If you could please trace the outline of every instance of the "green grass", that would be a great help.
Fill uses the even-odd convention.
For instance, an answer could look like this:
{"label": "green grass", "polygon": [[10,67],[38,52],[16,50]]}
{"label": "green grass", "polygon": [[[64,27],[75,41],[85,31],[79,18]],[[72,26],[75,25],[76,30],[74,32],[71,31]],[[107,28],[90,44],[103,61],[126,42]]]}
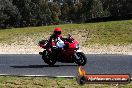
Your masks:
{"label": "green grass", "polygon": [[51,78],[45,77],[22,77],[6,76],[0,76],[0,88],[132,88],[132,83],[128,84],[121,84],[117,85],[113,84],[91,84],[79,85],[76,80],[76,78],[53,78],[49,77]]}
{"label": "green grass", "polygon": [[28,42],[28,39],[30,39],[34,42],[36,42],[38,40],[45,39],[43,38],[48,38],[49,35],[52,34],[53,29],[56,27],[61,27],[63,30],[63,35],[67,35],[69,33],[73,35],[76,39],[84,45],[86,46],[92,44],[113,44],[118,45],[131,44],[132,42],[132,20],[126,20],[124,21],[116,21],[104,22],[94,23],[76,24],[68,24],[60,25],[48,26],[36,27],[18,28],[2,30],[0,30],[0,43],[4,43],[9,44],[16,42],[19,44],[21,44],[23,42]]}

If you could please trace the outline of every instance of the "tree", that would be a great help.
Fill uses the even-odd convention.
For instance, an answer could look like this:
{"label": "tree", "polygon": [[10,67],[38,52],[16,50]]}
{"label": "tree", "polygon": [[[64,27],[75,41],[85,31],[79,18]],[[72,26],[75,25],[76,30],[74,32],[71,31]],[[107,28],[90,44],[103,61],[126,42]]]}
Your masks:
{"label": "tree", "polygon": [[36,21],[38,20],[36,20],[37,14],[38,9],[37,11],[38,8],[37,5],[30,0],[13,0],[13,4],[17,6],[19,9],[20,13],[22,17],[21,22],[21,26],[35,26],[36,25]]}
{"label": "tree", "polygon": [[90,18],[104,17],[104,13],[103,6],[102,2],[99,0],[93,0],[92,3],[92,5],[90,11],[90,15],[89,13]]}
{"label": "tree", "polygon": [[44,25],[48,25],[51,24],[52,19],[51,16],[52,15],[51,11],[49,7],[48,1],[46,0],[39,0],[38,3],[39,9],[40,7],[40,12],[37,14],[39,14],[38,19],[39,19],[39,23],[43,25],[44,23]]}
{"label": "tree", "polygon": [[51,13],[52,13],[51,16],[53,20],[53,21],[58,23],[58,21],[60,21],[61,12],[60,7],[60,5],[56,2],[54,2],[49,5]]}
{"label": "tree", "polygon": [[76,20],[77,22],[81,22],[85,21],[84,15],[83,4],[81,2],[77,2],[75,5],[75,12]]}
{"label": "tree", "polygon": [[21,17],[19,11],[17,7],[12,4],[11,0],[0,0],[1,4],[0,2],[1,9],[0,7],[1,11],[1,12],[0,16],[1,14],[1,19],[4,19],[0,21],[3,23],[5,24],[3,25],[7,25],[5,26],[10,25],[11,27],[11,25],[15,26],[18,22]]}
{"label": "tree", "polygon": [[61,16],[62,20],[66,20],[64,21],[68,20],[69,16],[69,12],[70,10],[69,5],[65,2],[61,8],[61,13],[62,15]]}

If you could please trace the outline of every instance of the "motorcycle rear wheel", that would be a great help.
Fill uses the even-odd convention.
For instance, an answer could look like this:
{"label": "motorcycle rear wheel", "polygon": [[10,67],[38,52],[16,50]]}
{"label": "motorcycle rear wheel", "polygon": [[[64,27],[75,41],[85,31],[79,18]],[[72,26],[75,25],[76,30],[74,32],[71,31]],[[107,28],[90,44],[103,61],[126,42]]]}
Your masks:
{"label": "motorcycle rear wheel", "polygon": [[56,59],[53,58],[52,54],[49,54],[49,53],[45,51],[45,53],[43,53],[42,58],[46,64],[47,63],[49,66],[53,66],[56,62]]}
{"label": "motorcycle rear wheel", "polygon": [[[84,53],[82,52],[76,52],[76,54],[79,59],[76,59],[75,58],[75,63],[79,65],[77,66],[83,66],[87,63],[87,59]],[[76,58],[76,56],[74,57]]]}

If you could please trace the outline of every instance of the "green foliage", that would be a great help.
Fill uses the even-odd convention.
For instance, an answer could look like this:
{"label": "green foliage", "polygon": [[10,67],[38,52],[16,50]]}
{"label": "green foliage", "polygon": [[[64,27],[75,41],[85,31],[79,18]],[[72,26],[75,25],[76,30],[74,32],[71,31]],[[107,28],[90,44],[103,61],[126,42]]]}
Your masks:
{"label": "green foliage", "polygon": [[0,23],[1,23],[0,27],[8,25],[10,26],[11,25],[15,26],[15,24],[18,20],[19,22],[20,17],[21,18],[18,8],[12,4],[13,3],[9,0],[0,0]]}
{"label": "green foliage", "polygon": [[50,8],[52,15],[51,14],[53,21],[59,20],[59,16],[61,15],[60,7],[58,3],[54,2],[50,4]]}
{"label": "green foliage", "polygon": [[89,19],[97,18],[100,17],[100,18],[105,17],[110,17],[110,16],[114,17],[121,16],[126,16],[127,18],[127,15],[132,14],[132,1],[130,0],[75,0],[75,2],[72,2],[72,0],[65,0],[60,4],[59,0],[53,0],[53,2],[48,2],[48,0],[0,0],[0,28],[16,27],[35,26],[49,25],[55,23],[53,24],[58,24],[68,22],[79,23],[87,21],[89,21]]}
{"label": "green foliage", "polygon": [[69,3],[64,3],[61,9],[62,17],[61,15],[62,20],[68,20],[68,19],[70,15],[69,14],[70,8],[68,4]]}
{"label": "green foliage", "polygon": [[92,3],[91,9],[90,12],[90,16],[91,18],[102,17],[104,16],[103,6],[101,1],[99,0],[93,0]]}

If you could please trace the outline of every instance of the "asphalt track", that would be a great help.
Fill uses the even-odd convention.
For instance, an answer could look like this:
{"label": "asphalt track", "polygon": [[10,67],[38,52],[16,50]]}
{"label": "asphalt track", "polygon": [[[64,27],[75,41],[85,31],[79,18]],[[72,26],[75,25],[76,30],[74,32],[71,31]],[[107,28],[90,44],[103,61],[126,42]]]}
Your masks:
{"label": "asphalt track", "polygon": [[[77,74],[77,68],[78,66],[74,63],[56,63],[54,67],[50,67],[46,64],[42,60],[40,55],[14,55],[6,55],[0,54],[0,75],[9,75],[26,76],[60,76],[64,77],[67,76],[71,76],[69,77],[76,76]],[[132,77],[132,56],[130,55],[86,55],[87,57],[87,64],[83,67],[86,71],[87,74],[130,74]]]}

